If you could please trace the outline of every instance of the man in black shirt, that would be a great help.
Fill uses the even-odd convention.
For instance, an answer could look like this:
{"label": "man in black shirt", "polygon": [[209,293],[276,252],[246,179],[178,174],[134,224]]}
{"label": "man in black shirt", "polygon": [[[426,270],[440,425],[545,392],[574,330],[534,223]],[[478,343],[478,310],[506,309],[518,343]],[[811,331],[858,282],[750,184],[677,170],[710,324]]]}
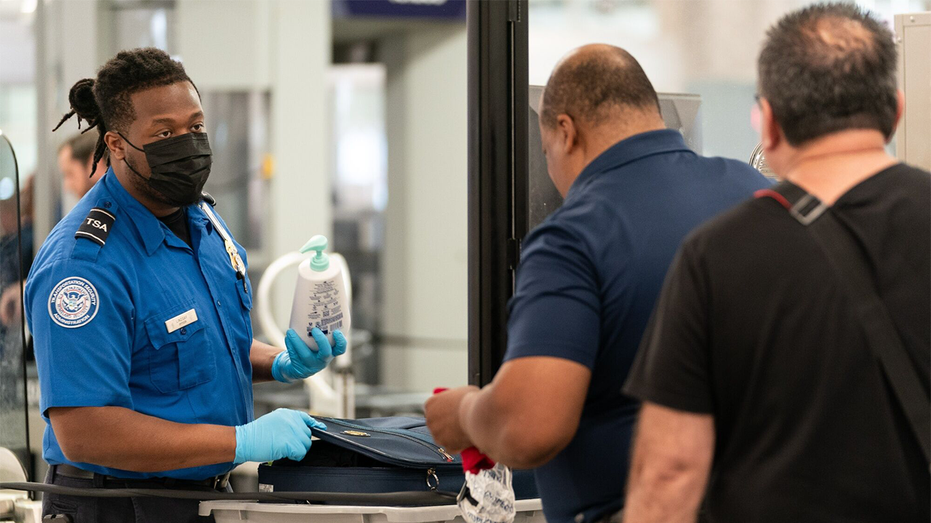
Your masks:
{"label": "man in black shirt", "polygon": [[[637,430],[624,521],[636,522],[704,520],[718,522],[929,521],[931,482],[927,463],[899,402],[869,346],[843,281],[809,230],[775,198],[759,198],[737,207],[694,232],[683,245],[671,270],[624,391],[644,401]],[[884,151],[902,111],[902,96],[896,89],[893,35],[879,22],[853,5],[815,5],[786,16],[770,30],[759,60],[763,144],[770,167],[796,191],[805,190],[829,206],[827,210],[855,238],[866,257],[879,294],[914,367],[927,399],[931,356],[931,178],[928,173],[897,162]]]}

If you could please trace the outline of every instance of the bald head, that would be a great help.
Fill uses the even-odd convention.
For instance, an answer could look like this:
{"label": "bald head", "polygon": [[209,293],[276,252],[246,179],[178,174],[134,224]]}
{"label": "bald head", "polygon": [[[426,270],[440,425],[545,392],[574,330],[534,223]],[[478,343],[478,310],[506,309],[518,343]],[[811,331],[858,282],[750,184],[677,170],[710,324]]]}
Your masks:
{"label": "bald head", "polygon": [[658,97],[651,83],[637,61],[623,49],[605,44],[591,44],[576,49],[569,53],[557,64],[548,81],[541,101],[540,114],[541,124],[547,127],[555,127],[558,115],[566,114],[581,123],[596,126],[608,123],[612,118],[623,119],[625,112],[635,111],[659,114]]}
{"label": "bald head", "polygon": [[603,44],[592,44],[573,50],[557,64],[546,86],[540,103],[539,118],[542,146],[549,174],[559,192],[564,196],[585,167],[609,148],[634,135],[665,128],[660,112],[657,95],[638,62],[623,49]]}

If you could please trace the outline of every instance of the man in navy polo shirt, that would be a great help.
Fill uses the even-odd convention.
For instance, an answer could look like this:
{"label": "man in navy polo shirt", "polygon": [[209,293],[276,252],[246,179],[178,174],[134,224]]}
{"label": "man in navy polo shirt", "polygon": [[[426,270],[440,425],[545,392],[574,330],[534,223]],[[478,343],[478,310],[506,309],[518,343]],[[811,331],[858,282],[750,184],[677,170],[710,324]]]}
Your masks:
{"label": "man in navy polo shirt", "polygon": [[507,356],[493,383],[483,389],[464,387],[433,396],[426,404],[427,422],[437,442],[454,452],[474,445],[495,460],[516,468],[534,468],[547,520],[551,523],[595,521],[609,517],[621,508],[628,464],[629,442],[639,403],[621,391],[668,267],[683,237],[697,225],[748,197],[770,183],[745,163],[718,158],[704,158],[689,150],[679,132],[665,129],[654,88],[635,59],[619,47],[592,44],[573,51],[558,64],[548,82],[541,103],[540,128],[550,176],[565,200],[563,206],[526,237],[510,312]]}

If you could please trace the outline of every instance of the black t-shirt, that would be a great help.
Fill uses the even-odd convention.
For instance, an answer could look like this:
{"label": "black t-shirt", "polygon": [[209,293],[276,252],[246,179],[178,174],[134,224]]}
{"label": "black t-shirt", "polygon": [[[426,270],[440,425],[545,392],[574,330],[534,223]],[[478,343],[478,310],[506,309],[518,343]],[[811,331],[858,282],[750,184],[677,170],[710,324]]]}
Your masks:
{"label": "black t-shirt", "polygon": [[191,246],[191,240],[186,215],[184,208],[180,208],[172,214],[162,217],[158,219],[167,226],[177,237],[185,242],[189,246]]}
{"label": "black t-shirt", "polygon": [[[715,458],[701,518],[713,522],[929,522],[931,482],[927,466],[899,406],[867,344],[838,277],[808,231],[772,198],[762,198],[745,203],[695,231],[684,243],[670,273],[624,390],[630,395],[674,409],[714,415],[716,435]],[[868,178],[840,198],[830,209],[856,236],[866,250],[881,295],[928,391],[931,365],[931,178],[927,172],[899,164]]]}

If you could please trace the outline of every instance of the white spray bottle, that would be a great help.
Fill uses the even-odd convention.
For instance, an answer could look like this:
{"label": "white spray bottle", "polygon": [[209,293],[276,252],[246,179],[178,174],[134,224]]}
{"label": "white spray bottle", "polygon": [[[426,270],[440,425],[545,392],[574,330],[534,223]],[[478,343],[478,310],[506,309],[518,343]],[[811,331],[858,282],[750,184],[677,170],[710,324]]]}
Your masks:
{"label": "white spray bottle", "polygon": [[301,263],[298,268],[298,274],[291,314],[290,325],[308,346],[315,350],[317,346],[310,333],[313,328],[319,328],[327,337],[331,345],[334,346],[333,331],[338,329],[348,336],[351,324],[349,306],[350,302],[345,283],[342,264],[338,261],[332,264],[328,255],[324,252],[328,243],[326,237],[318,235],[313,237],[300,249],[301,253],[316,251],[316,255]]}

